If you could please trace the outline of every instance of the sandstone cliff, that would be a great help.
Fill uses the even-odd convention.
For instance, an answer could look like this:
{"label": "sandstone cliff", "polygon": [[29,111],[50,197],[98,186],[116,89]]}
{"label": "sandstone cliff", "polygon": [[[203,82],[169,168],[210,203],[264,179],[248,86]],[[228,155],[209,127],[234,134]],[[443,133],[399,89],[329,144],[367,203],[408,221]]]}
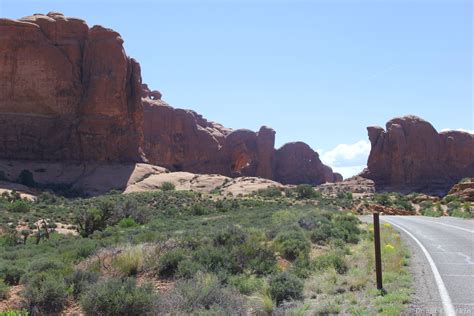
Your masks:
{"label": "sandstone cliff", "polygon": [[287,144],[275,151],[275,131],[263,125],[258,132],[242,129],[234,130],[228,129],[219,124],[208,121],[194,111],[173,108],[161,100],[161,94],[157,91],[151,91],[145,86],[143,95],[145,150],[149,162],[158,165],[163,166],[173,171],[186,171],[196,173],[214,173],[233,177],[252,176],[270,179],[286,184],[310,183],[315,185],[327,182],[341,181],[342,177],[320,162],[319,155],[307,145],[300,142]]}
{"label": "sandstone cliff", "polygon": [[264,126],[257,132],[243,129],[231,130],[219,124],[208,121],[194,111],[173,108],[162,101],[160,92],[151,90],[141,82],[140,65],[124,53],[122,37],[116,32],[100,26],[89,28],[83,20],[66,17],[59,13],[50,12],[46,15],[38,14],[17,20],[0,19],[0,158],[37,161],[80,162],[128,162],[145,161],[176,171],[187,171],[195,173],[213,173],[231,177],[251,176],[276,180],[288,184],[309,183],[314,185],[330,181],[342,180],[340,176],[321,163],[317,153],[304,143],[291,143],[275,151],[275,130]]}
{"label": "sandstone cliff", "polygon": [[59,13],[48,13],[47,15],[37,14],[17,20],[0,19],[0,158],[39,160],[120,161],[137,161],[141,159],[142,132],[141,77],[139,64],[126,56],[122,45],[123,41],[117,32],[98,26],[89,28],[85,22],[79,19],[65,17]]}
{"label": "sandstone cliff", "polygon": [[431,124],[415,116],[407,116],[390,120],[386,125],[386,130],[380,127],[368,127],[368,133],[372,148],[369,156],[367,169],[363,171],[362,176],[373,180],[378,189],[405,192],[417,191],[433,194],[444,195],[456,183],[463,177],[474,177],[474,135],[465,132],[453,131],[438,133]]}

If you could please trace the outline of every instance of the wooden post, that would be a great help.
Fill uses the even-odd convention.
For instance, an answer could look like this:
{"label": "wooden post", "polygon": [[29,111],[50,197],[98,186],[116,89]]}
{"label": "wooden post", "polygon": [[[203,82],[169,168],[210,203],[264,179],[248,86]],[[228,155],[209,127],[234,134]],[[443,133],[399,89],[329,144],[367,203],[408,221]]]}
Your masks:
{"label": "wooden post", "polygon": [[376,277],[377,289],[379,290],[383,290],[382,275],[381,249],[380,236],[380,235],[379,212],[374,212],[373,215],[374,234],[375,256]]}

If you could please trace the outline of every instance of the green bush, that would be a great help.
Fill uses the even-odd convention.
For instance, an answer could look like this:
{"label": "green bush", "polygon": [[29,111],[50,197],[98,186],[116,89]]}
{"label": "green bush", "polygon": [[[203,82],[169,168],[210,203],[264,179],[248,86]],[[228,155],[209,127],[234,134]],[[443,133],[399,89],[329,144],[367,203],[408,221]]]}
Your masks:
{"label": "green bush", "polygon": [[321,193],[317,192],[311,185],[307,184],[301,184],[297,186],[295,190],[297,199],[308,199],[319,198],[321,197]]}
{"label": "green bush", "polygon": [[25,271],[17,267],[13,266],[5,266],[0,269],[0,276],[4,281],[6,284],[14,286],[14,285],[18,285],[20,282],[21,277],[24,275]]}
{"label": "green bush", "polygon": [[270,186],[264,189],[260,189],[257,191],[257,195],[268,198],[273,198],[280,197],[282,196],[282,192],[279,187],[274,186]]}
{"label": "green bush", "polygon": [[163,191],[171,191],[175,190],[175,185],[173,183],[169,182],[164,182],[160,188]]}
{"label": "green bush", "polygon": [[234,225],[232,225],[222,230],[215,236],[213,241],[216,246],[221,246],[230,247],[239,245],[243,243],[248,239],[248,235],[240,228]]}
{"label": "green bush", "polygon": [[119,221],[118,225],[119,227],[124,228],[136,227],[140,225],[132,218],[123,218]]}
{"label": "green bush", "polygon": [[168,251],[159,258],[158,265],[158,274],[162,277],[171,277],[175,276],[176,272],[177,272],[179,263],[187,258],[187,253],[184,249],[179,248]]}
{"label": "green bush", "polygon": [[28,310],[31,312],[39,311],[41,313],[55,313],[61,311],[65,304],[67,299],[67,288],[63,278],[62,277],[52,273],[41,272],[37,274],[32,275],[27,281],[23,292],[23,296],[26,302]]}
{"label": "green bush", "polygon": [[270,278],[269,284],[270,288],[269,291],[271,296],[279,306],[283,301],[300,300],[303,298],[303,290],[304,284],[302,280],[295,276],[286,272],[282,272]]}
{"label": "green bush", "polygon": [[261,290],[265,284],[264,280],[253,275],[246,275],[240,274],[242,275],[235,275],[228,278],[228,284],[238,290],[241,294],[246,295],[250,295]]}
{"label": "green bush", "polygon": [[99,274],[97,272],[93,272],[81,270],[75,270],[73,274],[65,278],[66,283],[72,290],[73,297],[76,299],[84,292],[93,284],[97,282],[99,278]]}
{"label": "green bush", "polygon": [[218,277],[212,274],[204,273],[198,273],[193,279],[178,281],[175,287],[160,298],[159,303],[159,309],[162,314],[171,314],[186,315],[190,314],[233,315],[242,315],[247,314],[243,308],[244,302],[240,295],[223,286],[219,281]]}
{"label": "green bush", "polygon": [[203,271],[204,269],[201,264],[198,263],[190,259],[184,259],[178,263],[177,269],[175,275],[179,278],[189,279],[195,276],[199,271]]}
{"label": "green bush", "polygon": [[4,300],[8,298],[9,289],[10,289],[9,285],[5,284],[3,280],[0,280],[0,301]]}
{"label": "green bush", "polygon": [[327,254],[322,255],[316,258],[315,257],[314,264],[315,268],[322,271],[332,267],[333,268],[340,274],[344,274],[348,271],[348,267],[344,259],[344,253],[343,253],[339,251],[337,252],[331,252]]}
{"label": "green bush", "polygon": [[197,203],[192,205],[191,210],[192,214],[197,216],[204,215],[208,214],[208,211],[202,204],[198,203]]}
{"label": "green bush", "polygon": [[254,238],[252,238],[244,243],[233,248],[232,255],[235,264],[234,271],[242,272],[247,270],[258,275],[264,275],[272,273],[275,271],[277,262],[275,255],[272,249],[264,243]]}
{"label": "green bush", "polygon": [[120,253],[112,260],[111,265],[117,270],[125,276],[135,276],[138,272],[142,266],[143,260],[143,249],[139,246],[129,246]]}
{"label": "green bush", "polygon": [[275,239],[275,243],[278,250],[282,255],[284,257],[289,260],[294,260],[301,255],[305,256],[309,255],[310,247],[310,243],[301,230],[302,229],[291,229],[293,230],[284,231],[278,234]]}
{"label": "green bush", "polygon": [[80,301],[82,308],[86,315],[129,315],[127,316],[151,315],[155,314],[154,307],[156,296],[153,291],[152,286],[146,285],[138,287],[133,279],[109,279],[109,280],[97,283],[91,286],[87,292],[82,297]]}
{"label": "green bush", "polygon": [[227,249],[222,247],[204,246],[200,246],[193,254],[193,259],[205,268],[209,272],[213,272],[217,274],[226,274],[233,270],[234,264],[231,255]]}
{"label": "green bush", "polygon": [[331,225],[327,224],[323,224],[311,232],[310,237],[311,241],[314,243],[321,245],[325,245],[329,240],[332,236],[332,229]]}
{"label": "green bush", "polygon": [[22,200],[16,200],[16,201],[11,204],[10,203],[9,210],[10,212],[17,213],[28,213],[30,210],[30,206],[26,201]]}

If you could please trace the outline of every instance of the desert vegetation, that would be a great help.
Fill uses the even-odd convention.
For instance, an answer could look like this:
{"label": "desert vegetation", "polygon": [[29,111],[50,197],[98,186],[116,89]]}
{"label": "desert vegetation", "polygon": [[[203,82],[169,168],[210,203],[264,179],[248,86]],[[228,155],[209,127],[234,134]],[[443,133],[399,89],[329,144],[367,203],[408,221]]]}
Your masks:
{"label": "desert vegetation", "polygon": [[[3,227],[0,239],[0,305],[6,310],[42,315],[64,311],[80,311],[88,315],[138,315],[176,313],[181,314],[281,314],[328,313],[337,312],[358,314],[387,311],[400,312],[407,301],[383,297],[383,303],[372,282],[373,265],[370,227],[362,224],[352,212],[341,211],[353,197],[327,198],[308,185],[282,189],[270,187],[247,197],[224,197],[187,191],[177,191],[168,184],[159,191],[124,195],[116,192],[93,198],[67,198],[45,192],[34,201],[23,200],[15,193],[3,195],[0,201]],[[387,227],[383,240],[387,259],[386,271],[393,279],[389,284],[390,293],[409,293],[410,282],[405,270],[406,254],[395,233]],[[396,277],[402,275],[405,282]]]}

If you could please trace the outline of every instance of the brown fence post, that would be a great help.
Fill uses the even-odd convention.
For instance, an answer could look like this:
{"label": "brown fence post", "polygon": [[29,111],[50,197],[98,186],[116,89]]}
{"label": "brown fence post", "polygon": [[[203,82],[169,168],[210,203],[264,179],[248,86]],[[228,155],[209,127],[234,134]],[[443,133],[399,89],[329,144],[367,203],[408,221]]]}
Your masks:
{"label": "brown fence post", "polygon": [[383,291],[382,274],[381,250],[380,236],[380,232],[379,213],[374,211],[373,216],[374,234],[375,256],[376,277],[377,289]]}

